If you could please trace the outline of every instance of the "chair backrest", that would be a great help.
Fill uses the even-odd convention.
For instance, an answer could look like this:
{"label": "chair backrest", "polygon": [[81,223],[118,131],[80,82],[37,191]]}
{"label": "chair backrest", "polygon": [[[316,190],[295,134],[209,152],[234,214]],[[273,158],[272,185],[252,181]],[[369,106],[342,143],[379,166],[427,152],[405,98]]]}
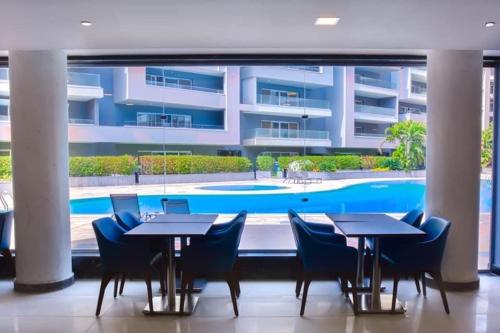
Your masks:
{"label": "chair backrest", "polygon": [[107,266],[112,266],[118,257],[119,253],[115,253],[113,245],[120,241],[126,231],[117,224],[112,218],[106,217],[93,221],[92,224],[96,237],[98,245],[101,261],[104,267]]}
{"label": "chair backrest", "polygon": [[10,247],[11,234],[12,230],[13,216],[13,212],[14,211],[10,210],[8,211],[0,212],[0,250],[9,249]]}
{"label": "chair backrest", "polygon": [[421,243],[425,242],[428,251],[425,259],[434,263],[432,264],[440,268],[442,260],[447,239],[450,227],[451,227],[451,222],[439,217],[430,217],[421,225],[420,229],[426,233],[425,238]]}
{"label": "chair backrest", "polygon": [[419,228],[421,224],[424,213],[423,211],[418,209],[414,209],[409,212],[404,216],[400,220],[414,227]]}
{"label": "chair backrest", "polygon": [[299,247],[299,240],[296,228],[294,222],[293,224],[293,219],[298,218],[296,219],[302,220],[298,214],[292,209],[289,209],[288,211],[288,215],[291,226],[292,232],[297,250]]}
{"label": "chair backrest", "polygon": [[140,211],[139,202],[137,194],[110,194],[110,198],[112,203],[113,210],[115,214],[122,211],[127,211],[134,215],[136,218],[140,219],[141,215]]}
{"label": "chair backrest", "polygon": [[120,211],[115,214],[116,220],[119,225],[125,230],[127,231],[132,229],[143,223],[140,219],[136,218],[133,214],[127,211]]}
{"label": "chair backrest", "polygon": [[190,214],[190,210],[188,200],[186,199],[175,199],[162,198],[161,203],[163,210],[165,214]]}

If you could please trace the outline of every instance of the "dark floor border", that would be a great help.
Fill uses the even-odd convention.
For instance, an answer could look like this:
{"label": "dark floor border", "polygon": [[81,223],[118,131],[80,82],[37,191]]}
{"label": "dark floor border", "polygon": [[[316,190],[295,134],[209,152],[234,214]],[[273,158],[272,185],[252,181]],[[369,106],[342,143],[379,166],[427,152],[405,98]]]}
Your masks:
{"label": "dark floor border", "polygon": [[54,291],[63,289],[68,287],[72,285],[75,281],[75,277],[73,272],[70,277],[66,279],[59,281],[47,283],[35,284],[29,284],[19,283],[14,280],[14,289],[16,292],[27,293],[41,293]]}
{"label": "dark floor border", "polygon": [[[465,282],[444,282],[444,286],[447,291],[464,292],[478,290],[480,286],[480,279],[475,280],[477,281]],[[432,278],[426,277],[426,285],[434,289],[438,289],[437,285]]]}

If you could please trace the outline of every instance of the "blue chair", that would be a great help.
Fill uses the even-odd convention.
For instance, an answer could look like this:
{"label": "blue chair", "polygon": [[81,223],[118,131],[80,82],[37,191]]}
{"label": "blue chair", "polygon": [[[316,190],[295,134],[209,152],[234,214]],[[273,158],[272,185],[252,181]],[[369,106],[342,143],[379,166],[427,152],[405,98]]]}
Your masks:
{"label": "blue chair", "polygon": [[13,273],[15,269],[14,263],[10,249],[11,234],[12,230],[13,216],[13,210],[6,211],[0,212],[0,252],[3,256],[8,261],[12,271]]}
{"label": "blue chair", "polygon": [[353,311],[356,316],[358,313],[358,308],[356,278],[357,266],[357,250],[351,247],[341,244],[325,241],[320,239],[306,227],[306,224],[301,222],[298,218],[294,217],[291,222],[292,228],[297,236],[297,247],[300,258],[302,262],[304,286],[300,315],[304,314],[307,297],[308,289],[312,279],[328,276],[340,277],[351,283],[351,289],[353,296]]}
{"label": "blue chair", "polygon": [[421,210],[417,209],[413,209],[400,219],[402,221],[414,227],[419,228],[421,224],[423,218],[424,212]]}
{"label": "blue chair", "polygon": [[451,224],[449,221],[438,217],[431,217],[419,228],[426,233],[425,238],[410,244],[404,244],[406,246],[386,249],[382,253],[382,261],[383,267],[393,275],[394,282],[392,306],[394,310],[396,300],[398,283],[401,275],[407,275],[422,276],[426,273],[430,274],[439,288],[446,313],[450,312],[442,279],[441,270],[441,265],[447,238]]}
{"label": "blue chair", "polygon": [[230,290],[234,313],[238,317],[237,296],[239,288],[236,273],[234,268],[238,255],[238,249],[247,214],[243,211],[235,217],[228,227],[218,231],[214,232],[203,239],[199,239],[192,244],[182,249],[181,254],[181,269],[182,271],[180,307],[183,312],[185,302],[186,292],[191,295],[193,287],[193,282],[196,277],[210,275],[223,276],[227,283]]}
{"label": "blue chair", "polygon": [[[97,317],[100,313],[101,307],[106,287],[113,277],[117,278],[124,275],[130,276],[135,275],[143,276],[147,286],[149,309],[153,312],[152,291],[151,285],[153,270],[152,264],[159,256],[151,250],[146,242],[137,241],[126,239],[124,235],[125,230],[122,228],[110,218],[102,218],[92,222],[98,245],[100,255],[102,274],[101,283],[96,312]],[[161,276],[160,281],[164,281],[163,277],[164,273],[160,271]],[[161,282],[162,294],[164,294],[164,286]],[[115,282],[115,298],[116,296],[116,284]]]}
{"label": "blue chair", "polygon": [[122,211],[126,211],[132,214],[137,218],[140,219],[141,215],[138,198],[137,194],[133,193],[131,194],[110,194],[111,201],[113,210],[115,214]]}
{"label": "blue chair", "polygon": [[[317,238],[329,242],[337,243],[341,245],[346,245],[346,237],[342,235],[335,233],[335,229],[333,224],[328,224],[308,222],[304,221],[293,209],[288,209],[288,217],[291,224],[294,218],[298,219],[302,223],[308,228],[310,232],[315,234]],[[295,291],[296,297],[299,297],[301,290],[303,281],[302,276],[302,265],[299,253],[297,252],[296,258],[297,266],[297,270],[296,287]],[[292,231],[294,238],[297,249],[298,247],[298,238],[296,234],[295,230],[292,226]],[[345,281],[342,281],[342,291],[345,291]]]}
{"label": "blue chair", "polygon": [[121,228],[122,227],[125,231],[128,231],[138,226],[144,222],[139,219],[135,216],[135,215],[128,211],[120,211],[115,213],[115,217],[117,222]]}
{"label": "blue chair", "polygon": [[162,198],[161,203],[163,210],[165,214],[190,214],[190,210],[188,200],[186,199],[175,199]]}

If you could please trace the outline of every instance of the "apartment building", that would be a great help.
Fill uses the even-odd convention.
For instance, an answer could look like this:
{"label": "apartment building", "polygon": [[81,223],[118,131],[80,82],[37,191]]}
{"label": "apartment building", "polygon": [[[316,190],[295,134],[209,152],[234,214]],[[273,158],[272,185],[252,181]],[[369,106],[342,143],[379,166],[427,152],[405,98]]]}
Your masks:
{"label": "apartment building", "polygon": [[[426,86],[426,69],[391,67],[296,66],[234,66],[150,67],[85,68],[70,68],[68,74],[68,106],[70,153],[76,155],[132,154],[137,155],[164,153],[173,154],[244,155],[253,158],[263,153],[272,156],[362,151],[379,149],[384,139],[385,130],[396,122],[409,119],[425,122]],[[8,154],[10,135],[8,107],[9,87],[7,69],[0,72],[0,150]],[[383,147],[390,150],[393,146],[387,143]]]}

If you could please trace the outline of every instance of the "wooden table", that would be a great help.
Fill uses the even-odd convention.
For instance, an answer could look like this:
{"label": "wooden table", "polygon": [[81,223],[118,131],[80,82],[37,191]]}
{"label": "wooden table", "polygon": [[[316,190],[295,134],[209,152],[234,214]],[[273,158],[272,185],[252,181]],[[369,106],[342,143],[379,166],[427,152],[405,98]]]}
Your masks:
{"label": "wooden table", "polygon": [[[167,286],[167,297],[154,297],[153,302],[153,310],[154,314],[162,314],[171,315],[180,314],[180,296],[176,296],[175,261],[175,237],[181,237],[204,236],[208,231],[218,216],[214,214],[209,215],[199,214],[163,214],[157,216],[151,220],[142,224],[124,234],[129,237],[136,237],[154,239],[165,239],[167,246],[165,253],[168,259],[167,276],[166,282]],[[198,301],[198,297],[192,296],[186,303],[183,314],[191,314],[194,310]],[[147,304],[143,312],[150,313],[149,307]]]}
{"label": "wooden table", "polygon": [[368,237],[373,238],[373,249],[374,255],[372,273],[372,286],[369,294],[358,294],[358,303],[360,307],[360,313],[404,313],[405,309],[398,300],[396,303],[396,308],[393,312],[391,306],[392,296],[380,292],[381,283],[380,260],[380,239],[394,237],[413,237],[425,235],[424,232],[407,224],[385,214],[326,214],[346,237],[358,237],[358,264],[357,268],[358,274],[357,285],[363,287],[364,279],[363,275],[365,238]]}

